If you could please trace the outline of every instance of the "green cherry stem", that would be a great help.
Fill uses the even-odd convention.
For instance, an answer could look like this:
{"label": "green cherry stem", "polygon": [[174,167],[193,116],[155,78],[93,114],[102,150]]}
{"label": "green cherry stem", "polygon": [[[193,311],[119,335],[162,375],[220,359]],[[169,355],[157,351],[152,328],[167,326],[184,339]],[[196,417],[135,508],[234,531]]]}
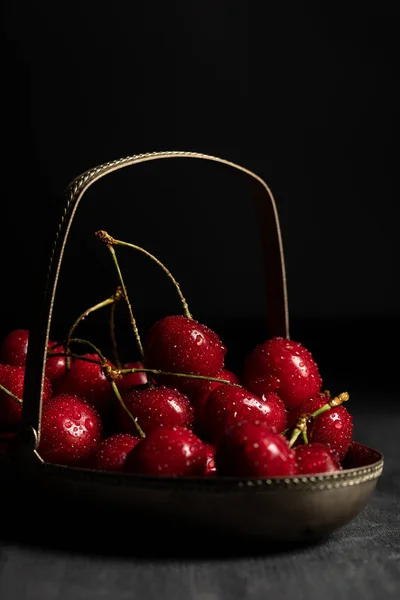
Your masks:
{"label": "green cherry stem", "polygon": [[101,351],[91,342],[87,340],[79,338],[72,338],[69,343],[75,343],[89,346],[94,352],[98,355],[102,362],[100,364],[108,363],[107,362],[107,360]]}
{"label": "green cherry stem", "polygon": [[111,386],[113,390],[115,395],[120,403],[122,407],[133,422],[141,438],[146,438],[145,434],[141,428],[139,424],[127,407],[123,400],[121,395],[115,382],[112,377],[108,377]]}
{"label": "green cherry stem", "polygon": [[128,308],[130,319],[131,324],[136,340],[139,350],[142,361],[144,358],[144,352],[143,347],[137,325],[136,321],[134,317],[130,301],[128,296],[126,287],[119,264],[115,251],[113,246],[115,241],[107,232],[103,231],[97,231],[96,235],[101,242],[105,243],[110,253],[119,277],[120,282],[123,292],[124,298]]}
{"label": "green cherry stem", "polygon": [[192,379],[197,379],[204,380],[212,382],[217,382],[223,384],[237,385],[239,384],[234,384],[230,381],[214,377],[191,374],[171,372],[154,369],[146,368],[130,368],[128,369],[122,369],[117,371],[121,374],[135,373],[142,372],[149,373],[157,375],[163,375],[180,377]]}
{"label": "green cherry stem", "polygon": [[[116,291],[113,295],[101,302],[91,307],[86,310],[76,319],[68,333],[66,343],[66,350],[67,354],[69,353],[70,343],[75,330],[82,321],[90,314],[96,311],[109,305],[113,305],[120,300],[123,294],[121,287],[118,287]],[[66,366],[67,370],[69,370],[71,365],[70,357],[67,357]]]}
{"label": "green cherry stem", "polygon": [[69,357],[95,364],[101,366],[105,363],[99,360],[95,360],[75,353],[70,352],[67,354],[68,353],[52,352],[50,349],[47,354],[52,357]]}
{"label": "green cherry stem", "polygon": [[5,393],[9,396],[15,401],[22,405],[22,400],[2,385],[0,383],[0,390]]}
{"label": "green cherry stem", "polygon": [[300,435],[302,434],[304,442],[308,444],[307,430],[307,426],[310,421],[320,415],[334,407],[338,406],[345,402],[349,400],[349,396],[348,392],[344,392],[331,399],[325,404],[320,408],[315,411],[311,414],[305,414],[299,417],[295,427],[292,431],[291,437],[289,441],[289,447],[292,447]]}
{"label": "green cherry stem", "polygon": [[115,239],[105,231],[102,230],[95,233],[101,240],[109,246],[121,246],[130,248],[139,251],[155,262],[166,274],[172,282],[180,298],[185,316],[191,319],[193,318],[191,314],[186,300],[182,292],[179,284],[167,267],[155,256],[143,248],[134,244]]}

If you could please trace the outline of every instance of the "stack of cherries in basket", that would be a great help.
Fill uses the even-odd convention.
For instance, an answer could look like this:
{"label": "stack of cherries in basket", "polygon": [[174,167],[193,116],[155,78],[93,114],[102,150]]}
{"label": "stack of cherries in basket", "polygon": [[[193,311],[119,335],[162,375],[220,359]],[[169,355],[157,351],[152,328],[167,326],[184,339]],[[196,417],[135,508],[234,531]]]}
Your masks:
{"label": "stack of cherries in basket", "polygon": [[[155,257],[140,247],[114,239],[103,230],[96,234],[109,250],[119,278],[119,286],[112,296],[85,311],[77,318],[63,342],[49,341],[44,378],[39,453],[44,461],[72,467],[155,476],[196,476],[215,477],[234,476],[246,478],[283,477],[339,471],[352,443],[353,420],[343,403],[349,399],[346,391],[332,398],[330,393],[322,390],[322,380],[316,363],[311,354],[301,343],[277,336],[257,345],[244,360],[241,372],[236,374],[224,367],[227,349],[214,331],[193,319],[179,285],[165,266]],[[151,327],[142,341],[139,334],[115,250],[118,246],[130,247],[144,253],[161,267],[174,284],[182,302],[184,314],[162,318]],[[21,421],[25,368],[30,331],[21,329],[12,331],[1,341],[0,349],[0,445],[17,432]],[[110,312],[110,334],[113,350],[112,358],[107,356],[90,341],[75,337],[76,327],[90,314],[109,306]],[[125,302],[140,356],[138,361],[120,363],[114,324],[114,311],[119,301]]]}

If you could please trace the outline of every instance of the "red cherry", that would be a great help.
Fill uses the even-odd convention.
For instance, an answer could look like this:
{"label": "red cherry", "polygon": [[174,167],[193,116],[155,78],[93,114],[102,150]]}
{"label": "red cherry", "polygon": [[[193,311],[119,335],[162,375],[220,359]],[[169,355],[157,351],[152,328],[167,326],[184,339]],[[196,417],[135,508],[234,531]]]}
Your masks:
{"label": "red cherry", "polygon": [[[227,385],[218,382],[212,381],[197,380],[197,382],[193,381],[193,386],[190,392],[189,398],[195,409],[195,415],[198,419],[202,410],[211,392],[221,385]],[[235,384],[239,384],[239,381],[236,375],[231,371],[227,369],[222,369],[216,376],[217,378],[225,380]]]}
{"label": "red cherry", "polygon": [[[293,408],[320,392],[322,382],[317,366],[310,352],[299,343],[294,341],[279,337],[275,337],[256,347],[245,360],[243,379],[247,388],[253,391],[253,386],[259,390],[262,384],[264,393],[271,391],[276,392],[288,408]],[[262,378],[263,382],[255,381]]]}
{"label": "red cherry", "polygon": [[282,435],[275,433],[271,427],[259,421],[253,422],[242,422],[227,430],[220,439],[216,447],[215,460],[218,474],[228,476],[251,477],[283,477],[295,475],[295,453],[289,446],[288,441]]}
{"label": "red cherry", "polygon": [[352,417],[348,411],[344,406],[340,405],[329,410],[316,417],[313,421],[309,440],[312,442],[318,442],[327,445],[337,456],[339,461],[343,459],[347,452],[352,441],[353,425],[353,421]]}
{"label": "red cherry", "polygon": [[98,447],[91,463],[94,469],[97,469],[107,471],[123,471],[128,453],[140,442],[140,438],[139,438],[127,433],[123,434],[119,433],[110,436],[102,441]]}
{"label": "red cherry", "polygon": [[[61,379],[66,373],[66,357],[62,356],[56,356],[52,357],[50,355],[47,359],[46,364],[45,374],[53,384]],[[53,352],[58,353],[65,353],[65,348],[61,345],[59,345],[55,342],[49,340],[48,346]]]}
{"label": "red cherry", "polygon": [[[160,426],[172,427],[179,426],[190,428],[192,426],[194,418],[194,411],[187,397],[175,390],[162,386],[144,389],[135,389],[122,398],[125,404],[144,432],[147,435]],[[136,434],[137,430],[134,424],[121,405],[118,403],[116,410],[117,416],[117,421],[122,431]]]}
{"label": "red cherry", "polygon": [[[19,403],[4,392],[0,390],[0,429],[10,431],[15,431],[20,422],[22,411],[22,404]],[[24,366],[13,366],[0,364],[0,384],[15,395],[19,399],[23,399],[25,368]],[[49,379],[45,376],[43,391],[43,403],[48,401],[52,395],[52,387]]]}
{"label": "red cherry", "polygon": [[[350,445],[352,439],[353,425],[353,421],[351,415],[343,405],[339,405],[328,410],[313,419],[309,424],[307,430],[308,438],[310,442],[317,442],[325,444],[336,454],[339,460],[343,459]],[[304,403],[295,409],[289,412],[288,419],[288,427],[294,427],[299,417],[303,414],[311,414],[326,404],[330,400],[325,396],[321,394]]]}
{"label": "red cherry", "polygon": [[261,398],[240,386],[220,385],[209,396],[204,407],[199,420],[199,426],[205,437],[212,442],[216,442],[225,431],[232,426],[242,421],[259,420],[272,427],[279,432],[284,430],[286,426],[286,411],[284,405],[276,395],[271,393]]}
{"label": "red cherry", "polygon": [[182,476],[204,475],[207,461],[207,446],[192,431],[182,427],[160,427],[152,432],[136,446],[129,454],[124,469],[129,472],[143,475]]}
{"label": "red cherry", "polygon": [[309,474],[318,474],[339,471],[341,468],[340,464],[327,445],[320,443],[311,443],[296,447],[295,451],[296,459],[296,474],[308,475]]}
{"label": "red cherry", "polygon": [[[171,372],[186,373],[215,377],[223,368],[226,349],[215,332],[194,320],[184,316],[167,316],[157,322],[150,328],[144,343],[145,363],[147,367]],[[197,385],[194,380],[183,378],[163,376],[158,378],[158,381],[175,388],[185,393],[189,393],[193,386]]]}
{"label": "red cherry", "polygon": [[206,444],[207,458],[206,466],[205,471],[205,476],[216,476],[215,451],[215,447],[210,444]]}
{"label": "red cherry", "polygon": [[44,406],[42,412],[42,418],[40,444],[38,450],[40,455],[45,461],[70,466],[83,465],[96,450],[101,440],[102,432],[102,424],[99,413],[83,399],[71,394],[61,394],[50,399]]}
{"label": "red cherry", "polygon": [[14,366],[23,366],[25,365],[28,346],[29,331],[24,329],[17,329],[10,332],[3,340],[0,347],[0,359],[2,363]]}
{"label": "red cherry", "polygon": [[[129,392],[134,388],[148,383],[148,378],[146,372],[138,372],[136,373],[128,373],[123,375],[121,379],[116,382],[117,386],[119,390],[122,395]],[[122,368],[124,369],[139,368],[143,368],[144,366],[142,362],[137,361],[135,362],[129,362],[124,364]]]}
{"label": "red cherry", "polygon": [[[84,399],[92,406],[102,414],[104,414],[114,400],[114,393],[109,382],[104,374],[101,365],[75,358],[71,363],[70,368],[62,379],[57,383],[56,390],[57,394],[72,394]],[[97,354],[84,354],[83,357],[97,361],[99,361]]]}

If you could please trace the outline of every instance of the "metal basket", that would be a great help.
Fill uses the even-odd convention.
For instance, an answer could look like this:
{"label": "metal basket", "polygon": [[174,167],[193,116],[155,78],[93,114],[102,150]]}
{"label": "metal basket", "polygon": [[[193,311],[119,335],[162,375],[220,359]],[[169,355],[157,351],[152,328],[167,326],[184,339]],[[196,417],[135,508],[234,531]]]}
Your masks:
{"label": "metal basket", "polygon": [[8,470],[23,480],[31,493],[40,493],[56,498],[95,505],[105,510],[134,511],[134,514],[180,524],[186,527],[206,528],[216,534],[224,534],[257,540],[298,541],[322,538],[353,519],[365,506],[383,470],[383,457],[378,451],[364,447],[370,457],[361,465],[354,464],[340,472],[313,476],[250,479],[193,477],[189,478],[149,477],[66,467],[44,462],[38,453],[41,419],[41,401],[46,359],[46,353],[59,274],[71,225],[84,194],[99,179],[118,170],[151,161],[156,175],[160,160],[178,161],[183,170],[189,160],[207,162],[229,171],[229,176],[243,178],[259,211],[266,264],[269,331],[272,335],[289,336],[288,306],[284,258],[278,215],[274,199],[268,186],[260,177],[243,167],[223,159],[198,153],[173,151],[152,153],[123,158],[98,166],[77,177],[67,188],[65,210],[58,229],[50,263],[41,312],[30,331],[21,429],[12,452],[7,458]]}

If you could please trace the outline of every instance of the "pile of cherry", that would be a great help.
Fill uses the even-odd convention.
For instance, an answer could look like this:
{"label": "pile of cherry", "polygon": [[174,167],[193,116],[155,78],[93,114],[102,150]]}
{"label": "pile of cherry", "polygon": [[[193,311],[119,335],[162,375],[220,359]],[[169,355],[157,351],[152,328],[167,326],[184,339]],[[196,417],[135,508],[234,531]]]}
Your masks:
{"label": "pile of cherry", "polygon": [[[145,364],[151,369],[173,372],[195,373],[231,382],[227,383],[165,375],[150,379],[145,372],[127,373],[114,379],[125,405],[133,417],[133,421],[118,400],[98,356],[92,353],[73,358],[68,370],[65,356],[48,356],[44,382],[41,438],[39,452],[44,460],[59,464],[144,474],[177,476],[200,475],[230,475],[246,477],[285,476],[337,471],[350,445],[352,436],[352,418],[346,408],[321,391],[321,380],[317,366],[310,353],[300,343],[280,338],[273,338],[256,347],[245,361],[241,385],[234,374],[224,368],[225,348],[213,331],[192,319],[182,316],[168,316],[151,327],[145,341]],[[11,433],[18,429],[23,405],[17,401],[23,394],[25,364],[29,333],[25,330],[14,330],[2,341],[0,352],[0,431]],[[306,418],[307,445],[301,435],[301,416],[312,414],[321,409],[320,415]],[[141,362],[125,364],[126,369],[143,367]],[[51,342],[49,347],[62,353],[62,348]],[[291,449],[289,440],[299,433]],[[146,437],[141,437],[136,422]]]}
{"label": "pile of cherry", "polygon": [[[142,360],[117,365],[89,342],[79,339],[59,343],[49,342],[42,398],[42,415],[39,454],[45,461],[63,465],[109,471],[123,471],[142,475],[187,476],[281,477],[339,471],[352,442],[353,419],[342,403],[349,398],[346,392],[332,398],[328,392],[323,390],[319,369],[310,352],[298,342],[276,336],[259,345],[245,358],[241,374],[236,374],[225,368],[226,348],[214,331],[193,319],[188,311],[185,315],[169,316],[161,319],[150,328],[141,347]],[[21,420],[25,367],[30,332],[21,329],[10,332],[0,343],[0,437],[12,436],[18,430]],[[87,343],[86,353],[70,351],[77,342]],[[121,296],[127,301],[126,287]]]}

